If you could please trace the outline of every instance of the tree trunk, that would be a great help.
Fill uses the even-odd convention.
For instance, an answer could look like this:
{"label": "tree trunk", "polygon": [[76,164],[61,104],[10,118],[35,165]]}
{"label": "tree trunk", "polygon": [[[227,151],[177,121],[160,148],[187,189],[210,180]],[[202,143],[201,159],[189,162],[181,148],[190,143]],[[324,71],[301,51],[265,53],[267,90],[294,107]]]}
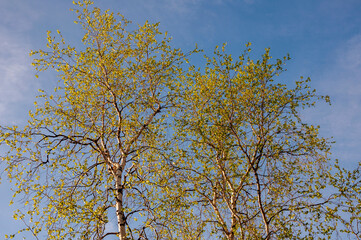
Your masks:
{"label": "tree trunk", "polygon": [[119,168],[116,171],[116,212],[118,224],[119,238],[121,240],[126,240],[126,220],[124,212],[123,203],[123,195],[122,176],[122,171],[119,166]]}
{"label": "tree trunk", "polygon": [[236,207],[235,194],[236,193],[232,192],[231,201],[231,208],[232,206],[231,213],[231,229],[229,238],[230,240],[234,240],[235,238],[235,232],[237,231],[236,227],[237,223],[236,215]]}

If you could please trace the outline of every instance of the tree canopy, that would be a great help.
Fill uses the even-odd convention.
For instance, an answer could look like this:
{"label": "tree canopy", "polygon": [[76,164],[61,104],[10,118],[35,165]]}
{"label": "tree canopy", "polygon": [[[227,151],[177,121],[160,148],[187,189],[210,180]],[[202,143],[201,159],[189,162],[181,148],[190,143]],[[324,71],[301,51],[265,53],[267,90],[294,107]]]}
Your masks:
{"label": "tree canopy", "polygon": [[[14,213],[14,218],[23,220],[26,227],[20,231],[28,231],[37,239],[252,239],[333,239],[343,233],[359,239],[361,234],[359,230],[361,205],[359,168],[351,171],[342,168],[330,159],[331,140],[319,135],[319,127],[305,122],[302,117],[302,110],[315,106],[317,101],[329,101],[327,96],[319,96],[309,85],[310,79],[301,79],[287,83],[278,78],[290,57],[272,60],[269,49],[256,61],[251,56],[251,44],[247,44],[245,51],[235,58],[226,52],[226,46],[216,47],[213,56],[205,56],[205,67],[191,63],[191,56],[200,52],[197,48],[188,52],[172,47],[170,38],[160,32],[157,24],[146,23],[135,27],[124,17],[92,6],[92,1],[75,2],[78,21],[84,31],[81,48],[68,45],[60,32],[55,36],[48,31],[47,50],[33,51],[35,69],[41,72],[52,68],[58,72],[59,82],[52,92],[42,90],[25,126],[1,126],[0,143],[7,146],[7,152],[3,155],[9,179],[16,183],[15,199],[22,199],[25,206]],[[116,229],[108,227],[113,223]]]}

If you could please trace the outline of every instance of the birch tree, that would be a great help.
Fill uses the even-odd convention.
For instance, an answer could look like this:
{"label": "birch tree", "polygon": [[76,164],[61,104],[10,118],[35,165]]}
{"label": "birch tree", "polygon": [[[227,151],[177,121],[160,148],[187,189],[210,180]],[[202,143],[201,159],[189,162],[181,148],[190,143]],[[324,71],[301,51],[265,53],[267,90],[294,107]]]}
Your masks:
{"label": "birch tree", "polygon": [[289,83],[283,83],[276,78],[284,71],[284,65],[289,57],[272,61],[268,48],[259,60],[252,60],[249,54],[251,51],[249,43],[245,52],[235,59],[225,52],[225,46],[216,49],[213,57],[207,57],[207,64],[203,72],[194,67],[183,90],[181,101],[185,107],[177,116],[177,131],[175,137],[178,141],[177,160],[174,164],[174,171],[178,171],[178,177],[184,179],[183,190],[189,193],[187,199],[189,208],[193,211],[205,239],[215,238],[232,240],[237,239],[313,239],[319,236],[327,236],[334,229],[322,209],[333,200],[334,196],[325,196],[323,190],[327,183],[326,175],[330,172],[330,161],[329,157],[330,141],[318,135],[318,127],[303,121],[302,110],[313,106],[317,100],[329,98],[318,96],[308,85],[310,79],[302,79]]}
{"label": "birch tree", "polygon": [[[31,55],[36,56],[33,64],[38,72],[54,69],[59,73],[59,82],[53,93],[40,90],[39,98],[35,105],[35,110],[30,113],[30,119],[25,127],[2,127],[0,140],[8,145],[8,153],[3,157],[7,162],[7,172],[10,180],[15,181],[16,191],[14,197],[23,199],[29,210],[16,212],[14,217],[23,220],[27,227],[21,231],[29,231],[38,239],[102,239],[116,236],[120,239],[147,239],[149,234],[159,239],[153,213],[158,205],[147,198],[148,194],[158,187],[151,182],[157,180],[162,170],[163,163],[162,151],[168,148],[165,129],[167,124],[165,118],[173,104],[173,90],[183,77],[181,65],[186,56],[180,50],[170,47],[168,38],[159,31],[158,24],[146,23],[132,30],[128,30],[130,22],[120,15],[116,16],[110,11],[102,12],[88,0],[76,3],[77,23],[81,26],[85,34],[82,40],[83,45],[76,48],[66,44],[65,40],[60,32],[55,36],[48,31],[46,50],[33,51]],[[106,228],[107,224],[116,221],[116,229]]]}

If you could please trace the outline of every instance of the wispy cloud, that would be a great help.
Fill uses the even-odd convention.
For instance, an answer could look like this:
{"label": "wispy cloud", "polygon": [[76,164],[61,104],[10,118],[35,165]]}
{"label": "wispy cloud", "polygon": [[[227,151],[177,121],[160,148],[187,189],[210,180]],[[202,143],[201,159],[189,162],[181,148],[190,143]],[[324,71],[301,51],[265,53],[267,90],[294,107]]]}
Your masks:
{"label": "wispy cloud", "polygon": [[346,42],[342,49],[339,50],[339,62],[341,66],[345,69],[347,69],[351,72],[355,72],[359,73],[359,72],[361,68],[361,34],[358,34]]}
{"label": "wispy cloud", "polygon": [[[3,1],[0,4],[0,15],[2,16],[0,28],[0,124],[14,123],[18,123],[21,121],[16,119],[17,111],[19,109],[14,108],[15,103],[28,102],[31,95],[28,90],[35,87],[33,82],[30,81],[33,77],[30,63],[31,61],[29,56],[30,44],[26,35],[26,31],[31,28],[32,21],[35,17],[31,9],[19,5],[15,3],[11,6]],[[15,11],[10,11],[13,7]]]}
{"label": "wispy cloud", "polygon": [[28,55],[28,48],[27,44],[18,41],[12,37],[0,31],[0,69],[1,75],[0,79],[1,83],[1,100],[15,101],[20,99],[24,96],[21,94],[14,94],[16,93],[23,92],[28,84],[26,84],[26,79],[29,69],[30,63]]}
{"label": "wispy cloud", "polygon": [[336,143],[334,146],[334,156],[350,163],[353,163],[361,160],[358,151],[361,145],[361,81],[361,34],[358,34],[341,44],[338,49],[333,51],[334,62],[324,70],[324,73],[320,75],[316,88],[324,94],[330,95],[332,104],[331,107],[323,107],[318,112],[314,111],[308,116],[311,121],[317,121],[323,129],[324,135],[329,136],[334,136]]}

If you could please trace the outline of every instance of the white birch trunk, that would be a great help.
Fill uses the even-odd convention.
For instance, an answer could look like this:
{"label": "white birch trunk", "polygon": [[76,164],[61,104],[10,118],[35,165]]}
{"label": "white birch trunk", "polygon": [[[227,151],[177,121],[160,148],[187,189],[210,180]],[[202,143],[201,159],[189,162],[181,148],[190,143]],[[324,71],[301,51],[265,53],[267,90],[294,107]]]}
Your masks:
{"label": "white birch trunk", "polygon": [[118,225],[119,237],[120,240],[126,240],[126,221],[124,211],[123,200],[123,196],[122,177],[122,172],[120,168],[119,167],[116,171],[116,212]]}

